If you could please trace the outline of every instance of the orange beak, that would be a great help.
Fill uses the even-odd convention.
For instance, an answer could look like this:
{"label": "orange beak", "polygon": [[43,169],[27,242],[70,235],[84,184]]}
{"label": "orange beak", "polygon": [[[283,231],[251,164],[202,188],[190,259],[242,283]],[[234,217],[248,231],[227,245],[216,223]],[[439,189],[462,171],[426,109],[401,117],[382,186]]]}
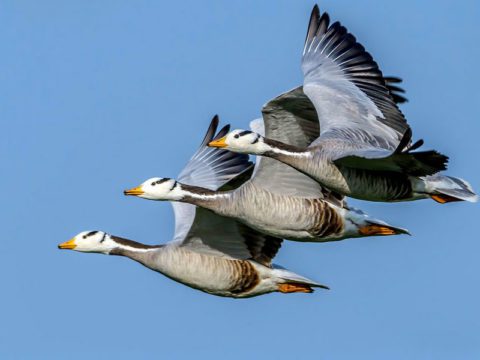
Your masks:
{"label": "orange beak", "polygon": [[124,195],[128,196],[129,195],[134,196],[138,196],[144,194],[144,191],[143,191],[141,186],[140,186],[133,188],[129,190],[125,190],[124,193]]}
{"label": "orange beak", "polygon": [[226,141],[226,137],[225,136],[219,139],[215,140],[214,140],[208,143],[208,146],[212,147],[223,148],[227,147]]}
{"label": "orange beak", "polygon": [[73,238],[68,241],[60,244],[58,246],[59,249],[76,249],[75,238]]}

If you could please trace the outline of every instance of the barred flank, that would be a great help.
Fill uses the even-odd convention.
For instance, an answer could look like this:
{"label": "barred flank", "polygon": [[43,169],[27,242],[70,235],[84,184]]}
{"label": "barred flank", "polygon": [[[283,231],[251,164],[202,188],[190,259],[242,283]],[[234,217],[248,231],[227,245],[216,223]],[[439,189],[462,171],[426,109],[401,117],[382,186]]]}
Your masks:
{"label": "barred flank", "polygon": [[238,294],[245,293],[253,289],[260,281],[257,271],[251,263],[247,261],[241,260],[236,260],[231,262],[234,267],[234,273],[236,274],[236,278],[230,291],[234,294]]}
{"label": "barred flank", "polygon": [[343,229],[343,220],[341,216],[337,213],[335,209],[331,207],[328,203],[318,199],[308,199],[312,206],[315,210],[314,226],[308,231],[313,235],[317,237],[326,237],[336,235],[340,235]]}

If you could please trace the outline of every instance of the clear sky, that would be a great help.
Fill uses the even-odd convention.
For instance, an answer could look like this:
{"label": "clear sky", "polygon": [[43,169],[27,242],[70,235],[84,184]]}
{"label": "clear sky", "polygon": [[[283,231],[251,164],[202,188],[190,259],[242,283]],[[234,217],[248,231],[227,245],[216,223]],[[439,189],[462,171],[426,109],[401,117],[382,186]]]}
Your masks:
{"label": "clear sky", "polygon": [[[480,359],[480,291],[478,286],[480,241],[478,237],[479,206],[467,203],[442,205],[426,200],[413,203],[387,204],[350,201],[354,205],[393,224],[409,228],[413,236],[356,239],[327,244],[285,243],[275,262],[330,286],[332,290],[305,294],[272,294],[245,300],[224,299],[195,291],[124,258],[59,251],[56,246],[81,231],[96,229],[151,244],[169,241],[173,232],[173,215],[169,204],[123,197],[122,190],[153,176],[176,176],[198,145],[213,114],[219,113],[221,120],[243,128],[260,113],[261,106],[272,97],[301,83],[300,54],[313,1],[3,1],[0,5],[0,139],[2,206],[0,266],[0,357],[24,359],[146,358],[169,359],[269,358],[280,359]],[[466,178],[480,191],[479,148],[479,1],[369,1],[325,0],[318,5],[335,19],[343,22],[373,55],[386,75],[402,76],[409,101],[402,108],[414,130],[414,138],[424,138],[427,146],[451,155],[449,173]]]}

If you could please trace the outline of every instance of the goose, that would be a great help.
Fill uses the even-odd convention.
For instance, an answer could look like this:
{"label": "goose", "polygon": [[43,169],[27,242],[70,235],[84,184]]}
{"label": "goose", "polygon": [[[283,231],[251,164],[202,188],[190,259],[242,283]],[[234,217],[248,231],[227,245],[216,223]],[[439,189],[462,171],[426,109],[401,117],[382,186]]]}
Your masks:
{"label": "goose", "polygon": [[[172,241],[161,245],[147,245],[131,240],[112,235],[103,231],[83,231],[68,241],[57,246],[61,249],[107,254],[127,257],[178,282],[210,294],[227,297],[246,298],[273,292],[290,293],[312,293],[315,287],[329,289],[325,286],[276,265],[272,265],[272,261],[282,244],[282,239],[262,234],[232,219],[217,215],[212,212],[189,204],[173,203],[175,218],[175,233]],[[184,168],[179,177],[184,183],[197,184],[212,189],[229,186],[251,166],[247,156],[235,154],[224,151],[218,152],[205,145],[212,140],[219,121],[214,119],[201,146]],[[229,128],[225,128],[218,134],[224,134]]]}
{"label": "goose", "polygon": [[310,19],[302,59],[304,79],[303,87],[297,88],[279,96],[266,104],[262,110],[267,127],[279,128],[285,133],[295,131],[313,138],[312,142],[303,146],[278,140],[240,129],[231,132],[222,138],[213,141],[208,145],[241,153],[253,154],[275,159],[292,167],[311,177],[325,187],[339,194],[363,200],[390,202],[430,198],[440,203],[464,200],[474,202],[478,199],[471,186],[463,179],[437,174],[440,170],[445,170],[448,157],[435,151],[414,151],[423,145],[423,139],[411,144],[412,132],[396,103],[396,98],[388,78],[384,78],[377,64],[372,57],[347,29],[338,22],[331,24],[327,13],[320,14],[319,8],[315,4]]}
{"label": "goose", "polygon": [[[168,178],[157,177],[146,180],[139,186],[124,191],[124,194],[157,201],[173,201],[192,204],[212,211],[219,215],[233,218],[258,231],[271,236],[297,241],[312,242],[338,241],[347,238],[381,235],[407,234],[407,230],[392,226],[382,221],[371,218],[362,212],[349,207],[343,199],[335,194],[327,192],[314,180],[292,168],[273,159],[264,158],[255,165],[252,177],[237,188],[231,190],[217,191]],[[309,141],[303,134],[281,131],[271,127],[267,129],[267,135],[303,146]]]}

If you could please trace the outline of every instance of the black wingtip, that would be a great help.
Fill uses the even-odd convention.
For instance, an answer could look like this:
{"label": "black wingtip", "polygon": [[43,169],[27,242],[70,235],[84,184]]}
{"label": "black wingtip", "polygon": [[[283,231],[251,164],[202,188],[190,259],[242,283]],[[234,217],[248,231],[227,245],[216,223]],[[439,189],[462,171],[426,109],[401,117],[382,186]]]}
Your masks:
{"label": "black wingtip", "polygon": [[392,92],[405,93],[405,91],[404,89],[399,87],[395,85],[393,85],[387,81],[386,82],[387,88]]}
{"label": "black wingtip", "polygon": [[392,76],[385,76],[384,78],[385,82],[390,83],[401,83],[403,81],[400,77]]}
{"label": "black wingtip", "polygon": [[219,122],[219,118],[218,114],[215,114],[213,117],[211,122],[215,124],[216,128],[218,126]]}
{"label": "black wingtip", "polygon": [[315,4],[311,12],[311,14],[307,30],[307,34],[305,39],[305,43],[309,42],[315,35],[316,32],[318,27],[320,15],[320,11],[318,6],[319,5]]}
{"label": "black wingtip", "polygon": [[218,127],[219,122],[219,118],[218,115],[215,115],[212,119],[205,135],[200,147],[205,146],[212,140],[215,134]]}
{"label": "black wingtip", "polygon": [[219,139],[220,138],[226,135],[230,130],[230,124],[228,124],[224,126],[215,136],[213,140]]}
{"label": "black wingtip", "polygon": [[406,90],[396,85],[392,85],[402,83],[403,80],[401,78],[393,76],[385,76],[383,77],[386,86],[389,91],[391,96],[396,104],[400,104],[408,102],[408,100],[405,96],[401,95],[404,94]]}
{"label": "black wingtip", "polygon": [[415,150],[419,148],[424,144],[424,140],[422,139],[420,139],[417,141],[412,145],[408,148],[408,150],[409,152]]}
{"label": "black wingtip", "polygon": [[399,143],[396,150],[395,149],[395,153],[401,153],[407,147],[411,140],[412,136],[412,131],[410,127],[408,127],[405,131],[402,138]]}
{"label": "black wingtip", "polygon": [[409,102],[407,101],[409,100],[405,97],[401,95],[394,93],[389,94],[392,96],[393,100],[396,104],[401,104]]}

